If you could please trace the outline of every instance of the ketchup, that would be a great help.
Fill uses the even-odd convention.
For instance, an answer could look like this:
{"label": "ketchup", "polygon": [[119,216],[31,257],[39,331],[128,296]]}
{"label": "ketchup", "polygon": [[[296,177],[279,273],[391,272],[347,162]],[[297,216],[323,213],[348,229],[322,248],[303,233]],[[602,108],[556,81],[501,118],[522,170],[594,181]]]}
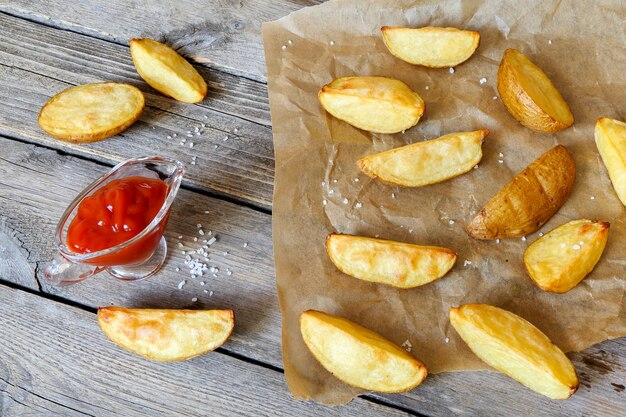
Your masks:
{"label": "ketchup", "polygon": [[[111,248],[131,239],[143,231],[146,227],[156,216],[163,204],[168,192],[168,185],[161,180],[135,176],[113,180],[90,196],[82,200],[78,207],[78,210],[67,231],[66,244],[71,251],[84,254]],[[107,256],[109,263],[113,264],[117,263],[121,264],[149,257],[157,246],[168,218],[165,218],[155,232],[150,234],[123,251],[116,257],[113,253]]]}

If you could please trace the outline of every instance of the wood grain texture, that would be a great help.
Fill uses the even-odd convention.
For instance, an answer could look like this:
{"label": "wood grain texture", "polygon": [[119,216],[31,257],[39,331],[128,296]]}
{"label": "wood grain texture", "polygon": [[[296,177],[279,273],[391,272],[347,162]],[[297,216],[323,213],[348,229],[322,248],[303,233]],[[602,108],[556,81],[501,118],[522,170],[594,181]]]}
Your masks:
{"label": "wood grain texture", "polygon": [[[71,86],[72,84],[26,70],[0,63],[0,134],[51,147],[100,161],[110,165],[132,157],[147,155],[156,155],[178,159],[187,165],[188,170],[185,183],[202,189],[237,198],[267,209],[271,206],[274,172],[273,150],[269,128],[231,116],[208,110],[199,106],[183,104],[151,94],[146,94],[147,105],[139,121],[117,136],[98,142],[81,145],[59,141],[42,131],[37,125],[37,116],[40,108],[55,93]],[[164,109],[154,104],[160,100],[162,107],[170,106],[179,108],[185,115],[180,115],[168,108]],[[195,165],[191,163],[196,155]],[[187,141],[180,145],[182,139]]]}
{"label": "wood grain texture", "polygon": [[291,398],[279,373],[214,352],[183,362],[161,363],[151,362],[121,349],[108,340],[98,328],[96,315],[0,285],[0,328],[12,337],[0,337],[0,415],[5,416],[32,414],[47,415],[117,415],[121,416],[202,415],[247,415],[350,416],[407,415],[402,412],[359,399],[344,407],[330,408],[311,403],[297,402]]}
{"label": "wood grain texture", "polygon": [[[233,336],[224,349],[282,368],[280,352],[280,318],[274,287],[272,255],[270,233],[270,216],[246,208],[182,190],[175,203],[166,233],[171,255],[163,271],[149,280],[135,283],[123,283],[102,274],[82,284],[58,289],[42,285],[44,291],[93,307],[110,304],[132,307],[209,308],[227,307],[235,310],[237,323]],[[623,415],[626,410],[625,393],[618,392],[612,384],[623,384],[626,379],[626,339],[606,342],[571,356],[581,377],[581,388],[569,401],[552,401],[531,392],[503,375],[493,372],[465,372],[430,376],[420,387],[406,394],[389,396],[371,395],[382,400],[430,415],[552,415],[578,415],[589,410],[589,415]],[[0,147],[4,152],[0,162],[0,196],[11,196],[0,200],[0,212],[8,228],[20,232],[24,254],[30,254],[24,261],[39,271],[54,252],[51,241],[56,221],[76,193],[108,168],[35,146],[0,138]],[[183,256],[177,249],[178,236],[183,235],[182,243],[187,247],[194,246],[198,222],[218,235],[218,242],[212,247],[209,264],[219,267],[218,277],[189,279],[183,264]],[[25,279],[9,275],[0,277],[17,283]],[[176,285],[187,277],[187,284],[179,291]],[[214,291],[213,297],[203,293],[204,289]],[[200,298],[196,303],[190,301],[194,297]],[[233,272],[227,276],[226,268]]]}
{"label": "wood grain texture", "polygon": [[[91,0],[87,2],[72,2],[70,6],[66,0],[51,0],[44,2],[35,2],[27,0],[0,0],[0,11],[99,38],[127,45],[132,37],[149,37],[159,40],[165,40],[184,55],[199,63],[234,74],[261,81],[266,79],[261,34],[261,23],[277,19],[303,7],[318,4],[320,0],[287,0],[278,2],[267,0],[236,0],[214,1],[191,0],[180,2],[161,0],[135,2],[131,4],[122,0]],[[106,18],[102,17],[106,10]]]}

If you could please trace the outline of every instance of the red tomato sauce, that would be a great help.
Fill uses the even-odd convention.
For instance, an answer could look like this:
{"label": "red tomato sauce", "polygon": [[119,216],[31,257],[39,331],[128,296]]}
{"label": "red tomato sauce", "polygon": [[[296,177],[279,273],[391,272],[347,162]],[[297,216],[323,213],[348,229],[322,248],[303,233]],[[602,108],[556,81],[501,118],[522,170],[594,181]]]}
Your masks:
{"label": "red tomato sauce", "polygon": [[[66,240],[67,247],[72,251],[83,254],[95,252],[113,247],[130,240],[144,230],[149,223],[156,217],[164,202],[168,192],[168,185],[161,180],[141,177],[128,177],[112,181],[88,197],[82,200],[78,207],[77,213],[68,228]],[[167,219],[167,215],[163,222],[159,225],[157,233],[151,233],[147,236],[123,251],[117,257],[113,254],[105,256],[107,263],[116,264],[122,264],[145,259],[151,255],[159,241]]]}

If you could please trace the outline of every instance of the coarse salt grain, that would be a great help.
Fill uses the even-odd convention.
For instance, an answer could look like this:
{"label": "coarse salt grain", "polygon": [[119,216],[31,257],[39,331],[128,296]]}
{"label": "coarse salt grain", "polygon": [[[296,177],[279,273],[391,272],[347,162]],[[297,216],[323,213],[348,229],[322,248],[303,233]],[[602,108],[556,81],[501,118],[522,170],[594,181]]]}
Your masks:
{"label": "coarse salt grain", "polygon": [[551,45],[552,44],[552,40],[548,40],[548,44]]}
{"label": "coarse salt grain", "polygon": [[195,226],[199,229],[202,228],[202,224],[200,223],[199,223]]}
{"label": "coarse salt grain", "polygon": [[395,193],[392,193],[391,196],[394,200],[396,197]]}
{"label": "coarse salt grain", "polygon": [[503,164],[504,161],[501,159],[500,160],[499,158],[498,163]]}
{"label": "coarse salt grain", "polygon": [[325,207],[327,205],[327,201],[325,198],[322,202],[322,203]]}
{"label": "coarse salt grain", "polygon": [[203,282],[202,280],[200,283],[201,286],[204,286],[205,284],[204,280]]}
{"label": "coarse salt grain", "polygon": [[499,154],[500,159],[501,158],[505,157],[504,156],[504,155],[501,151]]}
{"label": "coarse salt grain", "polygon": [[521,240],[524,241],[526,241],[526,237],[524,236],[522,236]]}
{"label": "coarse salt grain", "polygon": [[493,100],[497,100],[499,98],[497,96],[493,96],[492,98]]}
{"label": "coarse salt grain", "polygon": [[455,221],[452,219],[450,219],[448,223],[451,225],[455,224]]}
{"label": "coarse salt grain", "polygon": [[294,44],[293,43],[292,40],[288,40],[287,44],[288,43],[290,45]]}
{"label": "coarse salt grain", "polygon": [[487,81],[488,80],[484,77],[480,79],[479,82],[481,85],[486,83]]}
{"label": "coarse salt grain", "polygon": [[582,247],[580,245],[576,244],[575,243],[572,247],[572,249],[577,250],[578,250]]}
{"label": "coarse salt grain", "polygon": [[452,67],[450,67],[449,70],[450,74],[453,74],[455,71],[456,70]]}
{"label": "coarse salt grain", "polygon": [[472,262],[468,260],[465,260],[464,262],[464,266],[467,266],[472,264]]}
{"label": "coarse salt grain", "polygon": [[446,336],[445,341],[446,344],[449,343],[449,337],[447,337]]}
{"label": "coarse salt grain", "polygon": [[329,195],[333,195],[334,194],[334,190],[330,189],[328,192]]}
{"label": "coarse salt grain", "polygon": [[193,302],[197,302],[198,298],[196,297],[194,297],[190,300]]}
{"label": "coarse salt grain", "polygon": [[358,209],[362,207],[362,204],[359,202],[358,201],[355,205],[356,206],[354,207]]}
{"label": "coarse salt grain", "polygon": [[173,137],[177,137],[177,133],[173,133],[172,136]]}
{"label": "coarse salt grain", "polygon": [[185,285],[187,281],[186,280],[182,280],[178,285],[178,289],[181,290],[182,290],[183,286]]}
{"label": "coarse salt grain", "polygon": [[425,86],[425,90],[429,90],[430,87],[429,86]]}
{"label": "coarse salt grain", "polygon": [[212,290],[209,292],[209,296],[212,296],[214,292]]}
{"label": "coarse salt grain", "polygon": [[591,200],[595,200],[595,196],[591,196],[590,199]]}
{"label": "coarse salt grain", "polygon": [[335,43],[332,39],[330,42],[331,47],[332,46],[336,44]]}
{"label": "coarse salt grain", "polygon": [[287,46],[286,45],[282,45],[281,48],[282,50],[286,50]]}
{"label": "coarse salt grain", "polygon": [[544,234],[543,232],[539,232],[539,234],[537,234],[541,237],[545,235]]}
{"label": "coarse salt grain", "polygon": [[350,201],[346,198],[345,197],[342,201],[344,205],[345,204],[347,205],[349,202]]}
{"label": "coarse salt grain", "polygon": [[217,238],[213,237],[207,242],[207,245],[213,245],[211,244],[215,243],[216,239]]}
{"label": "coarse salt grain", "polygon": [[248,246],[248,242],[244,242],[243,247],[246,248]]}
{"label": "coarse salt grain", "polygon": [[401,346],[408,352],[411,352],[412,348],[412,346],[411,342],[407,339]]}
{"label": "coarse salt grain", "polygon": [[223,254],[225,256],[226,256],[230,253],[228,251],[224,251]]}
{"label": "coarse salt grain", "polygon": [[191,142],[189,144],[189,148],[193,148],[194,144],[195,143]]}
{"label": "coarse salt grain", "polygon": [[496,244],[499,244],[500,243],[500,239],[498,239],[500,238],[496,239]]}
{"label": "coarse salt grain", "polygon": [[181,270],[179,269],[181,268],[177,267],[175,268],[176,272],[179,272]]}
{"label": "coarse salt grain", "polygon": [[204,229],[199,229],[198,232],[200,235],[204,235],[205,234],[203,230]]}
{"label": "coarse salt grain", "polygon": [[358,182],[361,180],[359,178],[355,178],[354,181],[354,182]]}
{"label": "coarse salt grain", "polygon": [[183,237],[183,235],[179,235],[178,238],[178,239],[182,239]]}

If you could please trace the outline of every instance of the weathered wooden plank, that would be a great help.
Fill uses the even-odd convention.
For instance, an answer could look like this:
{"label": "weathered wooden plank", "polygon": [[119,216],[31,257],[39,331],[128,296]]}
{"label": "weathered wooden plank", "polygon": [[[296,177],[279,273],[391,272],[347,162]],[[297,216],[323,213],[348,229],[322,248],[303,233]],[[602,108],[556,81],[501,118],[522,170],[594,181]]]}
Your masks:
{"label": "weathered wooden plank", "polygon": [[[287,0],[279,2],[267,0],[246,1],[240,0],[215,1],[191,0],[183,2],[173,2],[166,0],[144,1],[130,4],[122,0],[91,0],[87,2],[69,2],[62,0],[51,0],[44,2],[34,2],[26,0],[0,0],[0,11],[42,22],[46,24],[125,44],[133,37],[145,36],[167,41],[184,54],[197,62],[234,74],[261,81],[266,80],[261,35],[261,23],[277,19],[303,7],[320,3],[316,0]],[[106,18],[102,17],[106,10]]]}
{"label": "weathered wooden plank", "polygon": [[[163,272],[148,280],[132,284],[119,282],[105,275],[96,277],[85,283],[59,290],[43,285],[43,290],[94,307],[111,303],[129,306],[164,307],[230,307],[235,309],[238,322],[233,338],[225,345],[226,349],[281,368],[280,347],[280,320],[274,288],[269,216],[261,213],[182,190],[175,204],[167,233],[169,247],[175,249],[178,235],[184,235],[184,246],[194,245],[192,237],[197,235],[197,223],[202,223],[204,230],[213,230],[221,238],[214,248],[210,264],[221,268],[217,278],[209,277],[205,286],[199,285],[200,279],[190,279],[181,291],[176,288],[185,276],[182,254],[173,250]],[[603,343],[580,354],[572,355],[583,382],[580,391],[571,399],[565,402],[550,401],[525,389],[502,375],[491,372],[470,372],[430,376],[423,385],[407,394],[390,396],[373,395],[383,400],[431,415],[540,415],[547,412],[556,415],[577,415],[589,410],[589,415],[621,415],[625,410],[624,393],[616,391],[612,383],[624,385],[626,378],[626,338]],[[29,254],[27,262],[41,274],[41,267],[53,254],[51,237],[58,217],[75,194],[106,168],[34,146],[0,138],[0,148],[4,150],[0,162],[0,211],[9,231],[19,230],[24,250]],[[204,293],[203,289],[214,290],[212,298]],[[232,276],[225,275],[226,267],[233,272]],[[11,274],[1,278],[16,281]],[[199,297],[197,304],[191,301],[191,297]]]}
{"label": "weathered wooden plank", "polygon": [[24,415],[25,410],[44,415],[118,415],[123,416],[156,415],[283,415],[316,416],[322,415],[349,416],[407,415],[399,411],[359,399],[346,406],[333,408],[292,400],[280,373],[254,365],[217,353],[212,353],[184,362],[162,363],[150,362],[121,349],[109,341],[100,331],[94,314],[0,285],[0,328],[12,337],[0,337],[0,416]]}
{"label": "weathered wooden plank", "polygon": [[[44,290],[91,307],[111,304],[139,307],[197,308],[219,306],[232,308],[236,311],[238,324],[227,348],[239,354],[277,366],[281,366],[280,334],[280,315],[274,288],[271,232],[271,217],[257,211],[181,189],[174,205],[166,234],[170,257],[161,273],[149,280],[133,283],[121,282],[103,273],[82,284],[60,289],[49,287],[41,276],[44,266],[54,255],[54,233],[57,222],[65,208],[80,191],[109,168],[66,156],[61,156],[53,151],[0,137],[0,217],[7,234],[18,235],[21,260],[0,260],[1,278],[22,284],[25,278],[15,276],[11,267],[15,262],[26,263],[31,270],[35,270]],[[202,240],[209,239],[209,231],[218,239],[210,248],[209,261],[200,260],[220,271],[196,278],[190,278],[189,269],[184,264],[186,253],[203,245]],[[199,234],[197,224],[202,224],[204,236]],[[180,291],[177,287],[184,279],[186,283]]]}
{"label": "weathered wooden plank", "polygon": [[[128,47],[79,34],[46,26],[0,13],[0,62],[6,65],[17,67],[75,85],[92,82],[109,81],[127,82],[139,86],[150,94],[151,105],[188,118],[194,118],[194,112],[188,110],[194,106],[179,103],[163,96],[152,89],[141,79],[134,68]],[[267,86],[263,83],[198,66],[198,70],[209,84],[207,99],[195,105],[203,109],[209,109],[266,126],[270,125],[269,105],[267,94]],[[220,118],[219,128],[232,129],[241,121],[236,119]],[[212,112],[206,115],[213,117]]]}
{"label": "weathered wooden plank", "polygon": [[[52,147],[95,159],[111,165],[125,159],[143,155],[158,155],[178,159],[187,165],[186,183],[207,190],[245,200],[264,208],[271,207],[274,171],[270,128],[189,104],[184,110],[187,114],[182,116],[152,104],[156,95],[147,94],[147,106],[140,120],[123,133],[103,141],[83,145],[66,143],[51,137],[38,127],[37,116],[40,108],[52,95],[72,85],[71,84],[21,69],[0,64],[0,134]],[[182,109],[184,105],[158,98],[164,108],[168,104]],[[194,155],[197,159],[192,165]],[[184,138],[185,144],[179,144]]]}

